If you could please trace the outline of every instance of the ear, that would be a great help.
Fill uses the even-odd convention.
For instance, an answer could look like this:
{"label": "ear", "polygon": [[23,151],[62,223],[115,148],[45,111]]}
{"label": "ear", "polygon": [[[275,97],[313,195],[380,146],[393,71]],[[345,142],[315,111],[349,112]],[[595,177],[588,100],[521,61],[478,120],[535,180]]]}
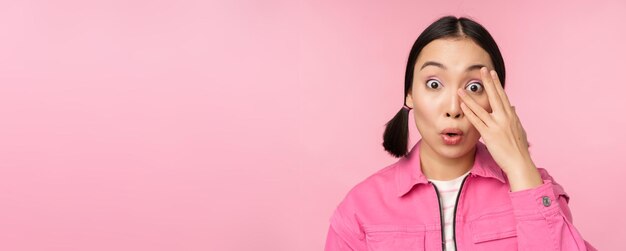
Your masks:
{"label": "ear", "polygon": [[410,89],[405,99],[405,103],[408,107],[413,108],[414,108],[413,100],[411,91]]}

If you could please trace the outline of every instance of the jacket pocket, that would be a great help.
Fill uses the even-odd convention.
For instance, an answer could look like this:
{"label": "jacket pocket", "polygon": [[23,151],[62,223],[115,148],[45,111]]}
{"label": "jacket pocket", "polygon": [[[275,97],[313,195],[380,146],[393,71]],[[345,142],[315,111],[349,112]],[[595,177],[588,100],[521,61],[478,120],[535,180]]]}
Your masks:
{"label": "jacket pocket", "polygon": [[509,209],[492,212],[483,215],[469,222],[470,226],[472,240],[475,245],[477,250],[517,250],[517,222],[514,216],[512,208]]}
{"label": "jacket pocket", "polygon": [[409,226],[387,225],[366,225],[364,228],[368,250],[369,251],[401,251],[408,250],[415,251],[424,250],[424,246],[425,232],[423,228]]}

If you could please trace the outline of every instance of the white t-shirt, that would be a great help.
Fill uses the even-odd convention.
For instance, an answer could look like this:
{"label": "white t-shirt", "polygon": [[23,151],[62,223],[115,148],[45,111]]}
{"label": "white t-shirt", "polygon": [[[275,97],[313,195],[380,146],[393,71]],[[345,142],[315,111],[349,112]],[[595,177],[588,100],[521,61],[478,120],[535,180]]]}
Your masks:
{"label": "white t-shirt", "polygon": [[458,196],[460,187],[464,177],[468,175],[470,171],[452,180],[444,181],[429,179],[437,188],[439,195],[443,217],[444,223],[444,239],[446,248],[445,251],[455,251],[455,245],[453,239],[453,228],[452,224],[454,217],[454,210],[457,196]]}

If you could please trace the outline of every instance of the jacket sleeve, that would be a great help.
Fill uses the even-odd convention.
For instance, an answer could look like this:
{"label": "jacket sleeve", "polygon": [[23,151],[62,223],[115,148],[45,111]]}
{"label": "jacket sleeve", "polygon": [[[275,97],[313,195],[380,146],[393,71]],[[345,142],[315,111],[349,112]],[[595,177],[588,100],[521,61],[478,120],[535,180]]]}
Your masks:
{"label": "jacket sleeve", "polygon": [[334,212],[330,220],[330,226],[328,230],[325,247],[324,251],[356,251],[367,250],[365,239],[365,235],[361,227],[355,214],[353,213],[346,213],[339,211],[344,209],[345,204],[342,203]]}
{"label": "jacket sleeve", "polygon": [[545,183],[538,187],[509,193],[512,203],[517,224],[518,250],[568,250],[593,251],[598,250],[585,241],[582,237],[573,224],[573,220],[571,212],[568,206],[569,197],[558,183],[557,184],[544,168],[538,168]]}

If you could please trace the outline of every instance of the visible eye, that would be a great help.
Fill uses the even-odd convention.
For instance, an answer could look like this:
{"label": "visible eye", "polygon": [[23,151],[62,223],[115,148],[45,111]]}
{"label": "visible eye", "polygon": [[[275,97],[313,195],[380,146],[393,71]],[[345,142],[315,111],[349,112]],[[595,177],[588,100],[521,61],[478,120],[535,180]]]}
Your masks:
{"label": "visible eye", "polygon": [[483,87],[481,83],[479,82],[472,82],[465,88],[468,89],[470,91],[477,93],[478,93],[483,90]]}
{"label": "visible eye", "polygon": [[427,87],[433,89],[439,89],[437,88],[441,86],[441,85],[438,80],[434,79],[429,79],[426,83]]}

